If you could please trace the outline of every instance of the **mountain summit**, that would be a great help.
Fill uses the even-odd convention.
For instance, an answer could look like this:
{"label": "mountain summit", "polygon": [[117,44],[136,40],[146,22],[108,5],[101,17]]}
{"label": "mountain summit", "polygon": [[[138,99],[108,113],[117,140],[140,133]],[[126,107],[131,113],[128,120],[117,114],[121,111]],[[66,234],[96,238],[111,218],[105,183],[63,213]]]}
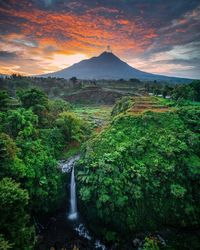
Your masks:
{"label": "mountain summit", "polygon": [[52,77],[63,78],[68,79],[75,76],[80,79],[111,79],[116,80],[121,78],[126,79],[135,78],[143,80],[169,80],[173,81],[173,79],[177,79],[181,80],[181,78],[167,77],[168,76],[157,75],[141,71],[132,67],[123,61],[111,52],[104,52],[97,57],[93,57],[89,59],[80,61],[80,62],[73,65],[69,67],[59,71],[53,73],[42,75],[44,77]]}

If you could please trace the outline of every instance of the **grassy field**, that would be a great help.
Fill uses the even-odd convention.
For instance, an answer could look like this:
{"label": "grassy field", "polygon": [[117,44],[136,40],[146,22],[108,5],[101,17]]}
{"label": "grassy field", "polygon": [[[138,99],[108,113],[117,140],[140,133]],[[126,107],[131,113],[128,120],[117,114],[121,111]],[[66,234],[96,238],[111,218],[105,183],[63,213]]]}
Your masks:
{"label": "grassy field", "polygon": [[84,106],[80,105],[76,105],[75,107],[74,105],[73,112],[74,112],[80,117],[85,120],[94,128],[100,128],[106,125],[110,120],[110,115],[112,108],[113,107],[108,105],[92,106],[88,106],[90,105]]}
{"label": "grassy field", "polygon": [[[73,112],[77,114],[77,116],[81,118],[87,122],[93,131],[93,133],[99,132],[105,126],[109,123],[110,119],[110,115],[112,108],[112,106],[104,106],[106,105],[101,106],[97,106],[87,105],[88,106],[82,105],[74,105],[73,110]],[[66,147],[60,156],[60,159],[65,159],[65,160],[80,152],[80,150],[81,144],[77,142],[72,142],[71,144]]]}

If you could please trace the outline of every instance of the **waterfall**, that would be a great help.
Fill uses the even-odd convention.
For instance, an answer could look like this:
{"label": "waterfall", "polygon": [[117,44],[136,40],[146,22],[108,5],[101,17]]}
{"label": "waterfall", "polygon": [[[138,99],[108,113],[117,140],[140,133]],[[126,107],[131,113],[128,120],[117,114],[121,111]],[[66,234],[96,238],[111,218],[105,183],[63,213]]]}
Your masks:
{"label": "waterfall", "polygon": [[[76,163],[80,158],[80,155],[76,155],[65,161],[61,161],[58,166],[58,168],[62,170],[63,173],[71,173],[70,190],[70,209],[68,215],[68,219],[71,220],[77,220],[78,218],[77,202],[76,191],[76,183],[74,171],[74,167]],[[81,237],[86,239],[94,243],[93,249],[106,250],[106,249],[105,245],[101,243],[98,239],[93,238],[85,225],[81,222],[81,218],[80,217],[78,221],[75,221],[79,223],[71,223],[75,225],[74,229],[78,234]]]}
{"label": "waterfall", "polygon": [[76,163],[80,158],[80,156],[79,154],[72,157],[66,161],[65,162],[61,161],[58,167],[61,168],[62,172],[65,173],[69,173],[71,172],[70,192],[70,208],[68,216],[68,219],[72,220],[76,220],[78,217],[77,205],[76,194],[76,184],[74,171],[74,167]]}
{"label": "waterfall", "polygon": [[76,220],[78,217],[77,207],[76,192],[76,185],[74,171],[74,165],[72,168],[71,175],[70,192],[70,210],[68,218],[71,220]]}

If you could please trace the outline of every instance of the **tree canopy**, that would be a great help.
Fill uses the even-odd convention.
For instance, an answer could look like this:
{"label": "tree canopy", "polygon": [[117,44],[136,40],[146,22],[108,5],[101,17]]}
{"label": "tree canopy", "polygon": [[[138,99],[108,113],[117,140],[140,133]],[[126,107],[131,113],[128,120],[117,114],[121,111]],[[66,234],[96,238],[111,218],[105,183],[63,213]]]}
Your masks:
{"label": "tree canopy", "polygon": [[18,250],[25,249],[29,250],[34,248],[35,238],[35,229],[32,222],[32,216],[40,213],[51,212],[58,208],[65,198],[65,180],[66,176],[62,174],[58,167],[58,161],[62,154],[63,150],[67,148],[71,142],[83,140],[85,132],[84,127],[84,122],[73,113],[68,111],[70,108],[70,104],[62,100],[49,101],[48,97],[42,91],[35,89],[28,89],[19,92],[19,99],[15,100],[19,105],[7,105],[10,98],[6,92],[1,92],[1,101],[2,107],[0,111],[0,202],[0,212],[1,216],[0,221],[0,249],[14,249]]}
{"label": "tree canopy", "polygon": [[[193,108],[191,109],[182,109],[177,112],[171,112],[159,113],[147,112],[141,115],[121,114],[115,117],[110,126],[103,131],[96,137],[88,141],[83,152],[83,157],[78,171],[79,189],[79,196],[85,207],[85,215],[94,227],[98,224],[99,232],[106,239],[111,241],[119,238],[123,239],[130,236],[133,231],[150,230],[157,230],[167,225],[182,227],[199,225],[200,219],[200,205],[199,194],[200,180],[199,135],[196,133],[197,123],[199,127],[199,109],[194,112]],[[86,209],[90,205],[90,210]]]}

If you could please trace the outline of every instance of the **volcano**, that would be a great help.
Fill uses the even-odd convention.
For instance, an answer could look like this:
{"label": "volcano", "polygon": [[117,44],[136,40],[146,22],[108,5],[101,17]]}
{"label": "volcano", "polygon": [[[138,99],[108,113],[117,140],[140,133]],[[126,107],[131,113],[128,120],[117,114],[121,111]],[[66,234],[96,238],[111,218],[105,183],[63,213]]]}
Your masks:
{"label": "volcano", "polygon": [[155,80],[174,81],[179,82],[188,80],[190,79],[185,79],[181,78],[171,77],[144,72],[132,67],[111,52],[104,52],[97,57],[93,57],[89,59],[80,61],[80,62],[73,65],[69,67],[56,72],[50,73],[41,76],[44,77],[52,77],[63,78],[68,79],[72,77],[76,77],[79,79],[86,79],[84,80],[94,79],[98,80],[103,79],[111,80],[111,79],[115,80],[123,78],[123,79],[127,80],[132,78],[136,78],[142,80]]}

